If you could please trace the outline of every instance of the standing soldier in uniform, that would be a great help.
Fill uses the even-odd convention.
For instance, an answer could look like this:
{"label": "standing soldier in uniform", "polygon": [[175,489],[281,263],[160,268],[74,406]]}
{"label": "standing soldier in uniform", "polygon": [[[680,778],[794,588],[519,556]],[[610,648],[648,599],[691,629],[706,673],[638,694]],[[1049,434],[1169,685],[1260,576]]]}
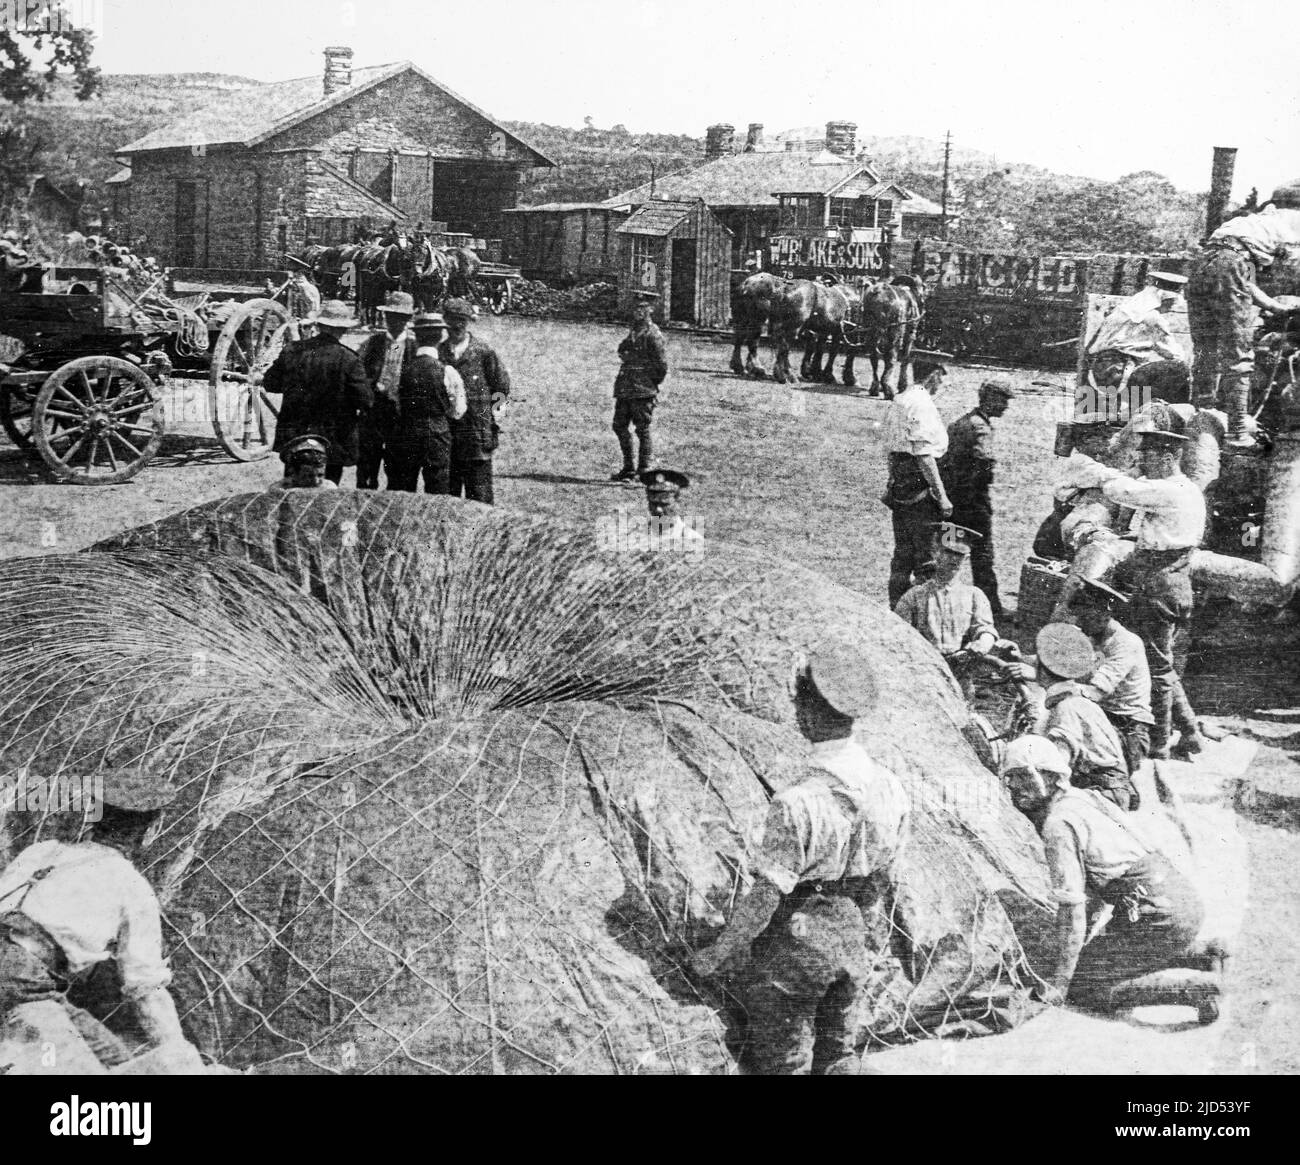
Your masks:
{"label": "standing soldier in uniform", "polygon": [[286,347],[267,370],[261,384],[265,392],[284,395],[272,450],[282,452],[295,437],[316,433],[329,439],[329,451],[325,477],[337,485],[341,480],[344,467],[358,463],[358,418],[372,407],[372,392],[359,356],[342,344],[342,336],[358,323],[345,303],[330,299],[311,320],[318,327],[317,335]]}
{"label": "standing soldier in uniform", "polygon": [[934,526],[951,515],[954,507],[947,494],[937,464],[948,450],[948,434],[933,399],[947,371],[943,365],[932,359],[914,359],[912,383],[891,400],[881,434],[889,457],[889,477],[882,501],[892,512],[894,545],[888,585],[889,604],[893,608],[912,585],[920,579],[922,567],[929,561]]}
{"label": "standing soldier in uniform", "polygon": [[175,797],[175,789],[141,773],[120,771],[104,774],[102,815],[87,840],[70,843],[57,840],[38,841],[24,849],[0,874],[0,1022],[11,1009],[46,1000],[58,1002],[93,1054],[108,1068],[129,1057],[122,1042],[90,1014],[69,1003],[65,995],[72,984],[88,976],[101,962],[115,962],[122,988],[151,1046],[161,1050],[174,1070],[190,1074],[204,1071],[197,1052],[184,1036],[168,986],[172,978],[162,952],[160,908],[153,888],[134,865],[159,811]]}
{"label": "standing soldier in uniform", "polygon": [[[361,421],[359,429],[359,454],[357,468],[357,489],[378,489],[380,468],[384,461],[388,445],[396,435],[398,420],[398,390],[403,370],[414,357],[416,342],[407,325],[414,313],[414,302],[412,296],[399,290],[388,294],[382,307],[385,329],[372,335],[359,352],[373,391],[373,404]],[[393,466],[389,464],[385,471],[391,476]]]}
{"label": "standing soldier in uniform", "polygon": [[1211,235],[1192,272],[1187,289],[1188,313],[1193,349],[1193,403],[1205,409],[1216,402],[1228,413],[1228,446],[1248,447],[1254,444],[1247,421],[1254,356],[1255,307],[1274,315],[1286,312],[1286,306],[1264,293],[1256,284],[1256,269],[1270,266],[1286,246],[1300,245],[1300,180],[1276,190],[1270,203],[1262,211],[1229,219]]}
{"label": "standing soldier in uniform", "polygon": [[1144,645],[1151,676],[1152,725],[1150,755],[1158,760],[1170,758],[1170,736],[1175,720],[1182,732],[1176,753],[1184,758],[1202,750],[1203,741],[1174,663],[1176,639],[1190,621],[1193,604],[1190,565],[1193,550],[1199,547],[1206,525],[1206,501],[1200,489],[1181,472],[1180,457],[1187,438],[1179,434],[1158,430],[1139,433],[1142,476],[1133,479],[1076,451],[1072,456],[1083,470],[1094,469],[1092,484],[1101,486],[1105,498],[1138,511],[1136,548],[1117,570],[1117,581],[1129,584],[1134,594],[1132,619]]}
{"label": "standing soldier in uniform", "polygon": [[[653,460],[651,425],[659,388],[667,374],[665,342],[661,332],[650,318],[655,292],[637,292],[633,305],[630,331],[617,347],[621,364],[614,386],[615,405],[612,426],[622,452],[622,468],[610,477],[612,481],[630,481],[650,468]],[[632,428],[636,434],[638,447],[635,467],[633,460]]]}
{"label": "standing soldier in uniform", "polygon": [[759,1074],[853,1074],[858,1071],[857,1015],[870,965],[866,942],[867,917],[893,893],[894,867],[908,836],[910,804],[898,777],[870,759],[852,737],[854,721],[873,709],[873,679],[864,672],[860,655],[842,648],[819,651],[796,678],[795,707],[801,731],[813,744],[810,775],[772,798],[749,892],[738,904],[716,943],[696,953],[692,966],[703,976],[713,976],[727,961],[747,959],[750,1056]]}
{"label": "standing soldier in uniform", "polygon": [[990,492],[996,461],[994,446],[993,421],[1005,414],[1010,402],[1016,395],[1008,379],[996,376],[980,384],[978,406],[948,426],[948,449],[939,466],[948,496],[952,503],[952,521],[978,534],[972,545],[970,558],[973,582],[986,596],[995,617],[1003,614],[994,566],[993,513]]}
{"label": "standing soldier in uniform", "polygon": [[499,429],[495,412],[506,401],[511,388],[509,375],[502,361],[491,347],[467,329],[474,316],[474,307],[464,298],[452,298],[442,308],[450,333],[439,347],[443,364],[457,372],[464,384],[468,407],[463,417],[452,422],[452,457],[450,477],[450,495],[491,505],[494,499],[491,457],[498,444]]}

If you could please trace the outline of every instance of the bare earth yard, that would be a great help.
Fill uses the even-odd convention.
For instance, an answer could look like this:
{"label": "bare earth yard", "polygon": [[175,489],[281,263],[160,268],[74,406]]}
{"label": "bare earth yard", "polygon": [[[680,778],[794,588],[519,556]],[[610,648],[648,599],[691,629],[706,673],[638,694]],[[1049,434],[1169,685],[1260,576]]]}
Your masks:
{"label": "bare earth yard", "polygon": [[[674,334],[668,339],[672,368],[654,420],[659,460],[693,476],[686,514],[707,538],[743,543],[803,564],[870,596],[884,596],[891,541],[887,511],[877,500],[885,481],[879,430],[887,405],[849,390],[740,380],[727,370],[729,348],[716,341]],[[1211,1029],[1164,1031],[1063,1013],[1041,1017],[1008,1035],[960,1045],[928,1045],[871,1058],[882,1070],[949,1072],[1293,1073],[1300,1070],[1300,901],[1292,872],[1300,866],[1299,820],[1291,813],[1240,821],[1251,853],[1251,894],[1241,948],[1232,962],[1225,1018]],[[623,507],[636,516],[644,507],[642,490],[606,482],[619,460],[609,424],[619,328],[507,318],[481,320],[476,330],[498,347],[512,372],[516,398],[505,417],[496,467],[498,505],[579,521],[606,523]],[[177,384],[168,395],[168,437],[156,461],[130,483],[91,489],[48,484],[41,465],[0,443],[0,556],[66,552],[202,501],[262,488],[279,475],[279,461],[233,463],[211,434],[202,384]],[[1293,624],[1260,629],[1238,619],[1213,629],[1213,648],[1194,661],[1191,689],[1196,705],[1236,732],[1263,741],[1253,764],[1293,787],[1300,782],[1300,633]],[[1020,565],[1047,509],[1058,464],[1051,453],[1061,394],[1032,384],[1037,374],[1015,369],[1009,373],[1021,394],[1001,426],[1002,457],[995,487],[1000,581],[1008,608],[1014,610]],[[949,421],[972,406],[984,369],[954,367],[938,403]],[[1253,715],[1261,707],[1276,710],[1268,719]]]}

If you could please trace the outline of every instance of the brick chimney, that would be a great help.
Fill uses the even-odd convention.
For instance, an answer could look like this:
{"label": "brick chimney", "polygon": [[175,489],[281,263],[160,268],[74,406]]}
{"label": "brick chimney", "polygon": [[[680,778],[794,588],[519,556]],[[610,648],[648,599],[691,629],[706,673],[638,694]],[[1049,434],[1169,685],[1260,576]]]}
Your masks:
{"label": "brick chimney", "polygon": [[856,123],[849,121],[827,121],[826,126],[826,133],[825,144],[828,151],[851,159],[856,154]]}
{"label": "brick chimney", "polygon": [[735,127],[729,124],[721,123],[707,127],[706,134],[705,159],[712,160],[734,154],[734,137]]}
{"label": "brick chimney", "polygon": [[351,86],[352,74],[352,62],[353,50],[346,46],[329,46],[324,49],[325,63],[323,93],[328,96],[340,89]]}
{"label": "brick chimney", "polygon": [[749,123],[747,131],[746,141],[744,149],[745,153],[755,152],[763,143],[763,123]]}

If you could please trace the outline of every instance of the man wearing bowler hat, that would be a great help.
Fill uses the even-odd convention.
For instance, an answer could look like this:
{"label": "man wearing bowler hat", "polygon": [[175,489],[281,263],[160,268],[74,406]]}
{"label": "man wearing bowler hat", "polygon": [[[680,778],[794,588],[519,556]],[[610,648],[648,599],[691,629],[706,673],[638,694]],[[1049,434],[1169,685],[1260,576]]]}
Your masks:
{"label": "man wearing bowler hat", "polygon": [[261,384],[266,393],[284,394],[272,449],[281,454],[292,439],[307,434],[318,434],[329,440],[329,460],[324,474],[327,480],[339,484],[345,466],[356,465],[359,451],[358,418],[370,409],[374,397],[361,359],[341,342],[344,335],[358,323],[348,306],[339,300],[327,300],[311,321],[317,328],[317,335],[287,346],[267,370]]}
{"label": "man wearing bowler hat", "polygon": [[[373,404],[361,420],[359,428],[359,453],[357,465],[357,489],[378,489],[380,467],[384,464],[387,446],[393,440],[398,422],[398,390],[404,368],[414,359],[416,340],[407,327],[414,313],[414,301],[409,293],[395,291],[388,294],[381,308],[385,325],[365,342],[359,353],[373,392]],[[386,469],[391,477],[392,468],[390,464]]]}
{"label": "man wearing bowler hat", "polygon": [[[656,292],[637,292],[634,297],[630,330],[617,347],[621,364],[613,389],[615,403],[612,427],[620,446],[622,457],[622,467],[610,478],[614,481],[631,481],[648,469],[653,461],[651,426],[659,389],[668,372],[664,337],[651,318]],[[633,461],[633,429],[637,439],[637,451],[635,468]]]}
{"label": "man wearing bowler hat", "polygon": [[[1192,553],[1199,546],[1205,530],[1207,510],[1203,493],[1181,470],[1181,456],[1187,437],[1171,431],[1149,430],[1138,434],[1142,475],[1134,479],[1077,451],[1071,456],[1079,472],[1087,475],[1085,481],[1075,475],[1076,484],[1100,486],[1106,499],[1136,510],[1136,548],[1116,570],[1116,583],[1133,592],[1131,623],[1143,641],[1151,674],[1152,715],[1151,756],[1162,760],[1174,755],[1185,757],[1202,750],[1203,741],[1175,665],[1176,640],[1190,622],[1193,604],[1190,568]],[[1180,741],[1171,755],[1170,740],[1175,721],[1180,729]]]}
{"label": "man wearing bowler hat", "polygon": [[994,566],[992,486],[996,461],[993,421],[1004,415],[1016,394],[1008,378],[992,376],[980,385],[978,406],[948,425],[948,449],[938,465],[952,508],[951,521],[980,535],[972,541],[970,558],[973,582],[984,593],[995,616],[1003,614]]}
{"label": "man wearing bowler hat", "polygon": [[771,799],[752,871],[756,878],[713,945],[698,951],[691,963],[698,974],[711,977],[729,962],[745,964],[744,999],[748,1015],[750,1065],[757,1074],[855,1074],[858,1070],[858,1010],[870,969],[869,943],[878,950],[888,945],[887,913],[895,882],[895,866],[909,835],[910,802],[897,776],[871,759],[853,737],[854,723],[874,710],[876,678],[867,671],[861,653],[837,644],[819,648],[795,674],[795,718],[812,747],[807,776]]}
{"label": "man wearing bowler hat", "polygon": [[467,400],[467,412],[451,423],[452,451],[449,494],[491,505],[494,501],[492,458],[499,441],[498,411],[507,400],[511,387],[509,372],[493,348],[469,331],[469,325],[475,317],[474,307],[464,298],[451,298],[443,305],[443,312],[448,328],[448,337],[440,344],[440,355],[444,365],[456,371],[463,382]]}

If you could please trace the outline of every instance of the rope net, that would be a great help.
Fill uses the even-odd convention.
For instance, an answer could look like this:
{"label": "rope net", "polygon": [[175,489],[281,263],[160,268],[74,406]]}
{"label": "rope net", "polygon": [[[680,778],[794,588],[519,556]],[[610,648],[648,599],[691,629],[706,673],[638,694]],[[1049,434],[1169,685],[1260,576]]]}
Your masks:
{"label": "rope net", "polygon": [[[902,779],[913,801],[913,833],[894,902],[872,930],[878,960],[863,1013],[864,1038],[877,1042],[1006,1027],[1025,1014],[1038,933],[1050,920],[1040,843],[965,742],[966,709],[941,659],[885,609],[804,569],[713,542],[700,554],[607,551],[594,531],[441,498],[346,491],[286,491],[208,503],[80,553],[0,563],[0,774],[55,779],[138,766],[182,790],[147,848],[143,868],[159,893],[178,1006],[188,1034],[210,1057],[232,1067],[295,1072],[734,1072],[743,1020],[730,986],[701,983],[685,969],[690,952],[713,939],[747,880],[769,796],[804,773],[808,747],[793,725],[792,674],[799,655],[832,633],[875,664],[878,714],[859,726],[863,746]],[[59,828],[58,814],[11,814],[7,829],[15,845]]]}

